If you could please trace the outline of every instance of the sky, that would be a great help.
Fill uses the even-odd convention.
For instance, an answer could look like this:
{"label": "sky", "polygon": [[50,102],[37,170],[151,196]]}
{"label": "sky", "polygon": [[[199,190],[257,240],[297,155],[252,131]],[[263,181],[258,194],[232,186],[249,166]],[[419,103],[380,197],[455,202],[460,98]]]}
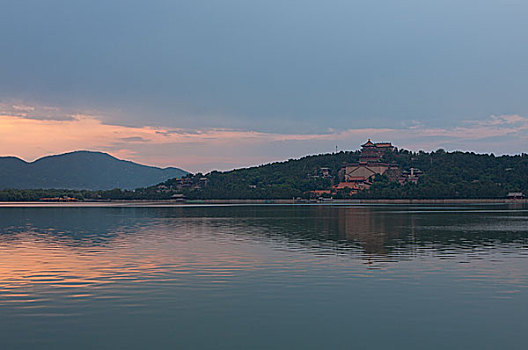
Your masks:
{"label": "sky", "polygon": [[396,146],[413,150],[464,150],[500,154],[527,153],[528,143],[528,1],[457,0],[288,1],[114,0],[0,0],[0,155],[17,156],[30,161],[46,155],[84,149],[101,151],[148,165],[175,166],[191,171],[225,170],[331,151],[356,149],[369,138],[378,141],[392,141]]}

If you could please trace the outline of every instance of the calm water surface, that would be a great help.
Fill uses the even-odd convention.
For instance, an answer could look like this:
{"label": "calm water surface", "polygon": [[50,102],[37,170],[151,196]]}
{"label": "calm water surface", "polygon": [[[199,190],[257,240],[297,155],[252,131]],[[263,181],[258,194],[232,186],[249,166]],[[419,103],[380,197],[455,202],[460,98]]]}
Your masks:
{"label": "calm water surface", "polygon": [[528,207],[520,205],[422,206],[285,206],[262,205],[258,206],[111,207],[0,207],[0,340],[2,349],[48,348],[53,349],[150,349],[154,348],[209,349],[331,349],[526,349],[528,340]]}

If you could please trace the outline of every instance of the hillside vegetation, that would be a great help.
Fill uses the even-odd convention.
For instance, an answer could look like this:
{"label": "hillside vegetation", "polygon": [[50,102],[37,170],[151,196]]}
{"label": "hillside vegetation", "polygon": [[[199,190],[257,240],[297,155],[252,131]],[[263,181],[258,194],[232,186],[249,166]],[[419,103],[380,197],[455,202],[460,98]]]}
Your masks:
{"label": "hillside vegetation", "polygon": [[[433,152],[411,152],[404,149],[385,154],[382,162],[395,163],[402,169],[417,168],[425,173],[419,179],[417,184],[409,183],[401,185],[397,182],[391,182],[384,176],[378,176],[369,190],[361,191],[351,197],[344,191],[337,194],[338,198],[503,198],[510,192],[521,192],[528,193],[528,154],[498,157],[488,154],[477,154],[469,152],[447,152],[440,150]],[[307,191],[328,189],[339,181],[337,173],[346,163],[358,162],[360,151],[310,156],[299,159],[225,172],[213,172],[206,175],[209,184],[202,188],[180,190],[190,199],[272,199],[277,198],[308,197]],[[328,178],[314,177],[322,167],[329,168],[332,176]],[[164,185],[174,188],[175,180],[168,180]],[[203,175],[197,174],[192,177],[195,181]]]}
{"label": "hillside vegetation", "polygon": [[[189,198],[202,199],[264,199],[302,197],[305,192],[320,189],[329,189],[337,180],[337,173],[344,164],[357,162],[359,158],[359,152],[342,152],[335,154],[327,154],[308,156],[300,159],[274,163],[255,167],[239,169],[227,172],[214,171],[206,175],[209,184],[201,189],[183,191]],[[329,168],[332,175],[330,179],[317,176],[321,167]],[[170,186],[174,184],[174,180],[168,180],[165,185]]]}
{"label": "hillside vegetation", "polygon": [[[206,175],[200,174],[188,175],[181,180],[171,179],[157,185],[130,190],[117,189],[102,191],[22,191],[9,190],[0,191],[0,200],[37,200],[43,197],[52,197],[64,195],[81,199],[170,199],[176,194],[182,194],[188,199],[269,199],[310,198],[309,191],[329,189],[339,181],[338,172],[345,164],[358,162],[360,151],[351,151],[309,156],[298,159],[223,172],[214,171]],[[445,198],[505,198],[509,192],[519,192],[528,193],[528,155],[502,156],[464,152],[447,152],[440,150],[430,153],[400,150],[385,154],[382,162],[395,163],[403,170],[413,167],[423,171],[416,184],[392,182],[385,176],[377,176],[371,188],[352,195],[347,191],[338,192],[333,198],[405,199],[410,198],[430,199]],[[320,177],[320,168],[329,168],[330,177]],[[182,186],[182,180],[187,184]]]}
{"label": "hillside vegetation", "polygon": [[502,156],[497,157],[491,154],[477,154],[470,152],[447,152],[440,150],[431,153],[421,152],[415,153],[403,150],[385,155],[384,161],[397,163],[403,169],[414,167],[422,170],[425,174],[420,177],[417,184],[408,183],[402,186],[396,183],[392,183],[383,177],[377,179],[369,190],[357,193],[356,198],[495,198],[503,198],[510,192],[519,192],[528,193],[528,155]]}

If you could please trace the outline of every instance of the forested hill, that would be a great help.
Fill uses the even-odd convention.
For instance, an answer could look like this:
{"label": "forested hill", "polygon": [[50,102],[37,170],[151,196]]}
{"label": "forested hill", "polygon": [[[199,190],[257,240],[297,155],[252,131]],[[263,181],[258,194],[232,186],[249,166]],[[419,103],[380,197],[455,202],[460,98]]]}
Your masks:
{"label": "forested hill", "polygon": [[[354,194],[351,198],[503,198],[510,192],[521,192],[528,193],[528,155],[500,156],[467,152],[447,152],[440,150],[433,152],[412,152],[405,150],[386,153],[382,161],[389,163],[396,163],[403,170],[413,167],[422,170],[424,174],[418,180],[417,184],[409,183],[401,185],[397,182],[391,182],[384,176],[378,176],[371,188]],[[307,197],[307,191],[328,189],[338,182],[338,170],[347,163],[358,162],[360,151],[310,156],[299,159],[225,172],[213,172],[205,175],[208,181],[207,185],[200,188],[185,188],[181,190],[189,199],[262,199]],[[313,176],[323,167],[329,168],[331,177],[327,178]],[[174,179],[163,183],[169,188],[176,188]],[[349,198],[350,196],[342,192],[333,197],[341,198]],[[202,174],[190,178],[197,184]]]}
{"label": "forested hill", "polygon": [[397,163],[403,169],[416,168],[420,169],[425,173],[419,179],[417,184],[408,183],[402,186],[396,183],[391,183],[385,178],[378,179],[369,190],[358,193],[356,198],[504,198],[510,192],[519,192],[528,193],[528,154],[516,155],[495,156],[491,154],[478,154],[471,152],[447,152],[440,150],[431,153],[421,152],[415,153],[405,150],[397,152],[387,153],[384,157],[385,161]]}
{"label": "forested hill", "polygon": [[[349,151],[332,154],[326,154],[307,156],[300,159],[291,159],[287,161],[268,164],[255,167],[238,169],[226,172],[213,171],[205,176],[208,180],[207,186],[193,190],[183,190],[188,198],[206,199],[262,199],[283,198],[302,197],[305,192],[320,189],[327,189],[339,181],[337,177],[338,172],[345,164],[358,162],[360,151]],[[320,176],[320,168],[328,168],[332,177],[324,178]],[[164,185],[173,186],[175,181],[170,179]],[[202,174],[198,174],[193,177],[194,182]]]}

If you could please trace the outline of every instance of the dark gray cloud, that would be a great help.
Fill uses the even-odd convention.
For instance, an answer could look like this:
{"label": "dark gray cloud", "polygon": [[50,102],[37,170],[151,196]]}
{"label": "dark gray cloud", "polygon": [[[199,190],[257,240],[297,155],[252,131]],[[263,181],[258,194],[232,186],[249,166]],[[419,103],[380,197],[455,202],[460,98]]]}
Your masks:
{"label": "dark gray cloud", "polygon": [[185,128],[218,127],[249,129],[272,132],[320,132],[329,128],[344,129],[355,127],[394,127],[413,120],[446,127],[462,119],[478,119],[501,113],[528,115],[526,73],[528,69],[528,46],[526,42],[528,3],[520,1],[473,0],[463,1],[402,0],[370,1],[332,0],[322,2],[313,0],[293,1],[277,0],[255,1],[231,0],[216,1],[138,0],[27,0],[2,2],[0,14],[0,97],[69,108],[110,110],[104,122],[137,125],[160,125]]}

